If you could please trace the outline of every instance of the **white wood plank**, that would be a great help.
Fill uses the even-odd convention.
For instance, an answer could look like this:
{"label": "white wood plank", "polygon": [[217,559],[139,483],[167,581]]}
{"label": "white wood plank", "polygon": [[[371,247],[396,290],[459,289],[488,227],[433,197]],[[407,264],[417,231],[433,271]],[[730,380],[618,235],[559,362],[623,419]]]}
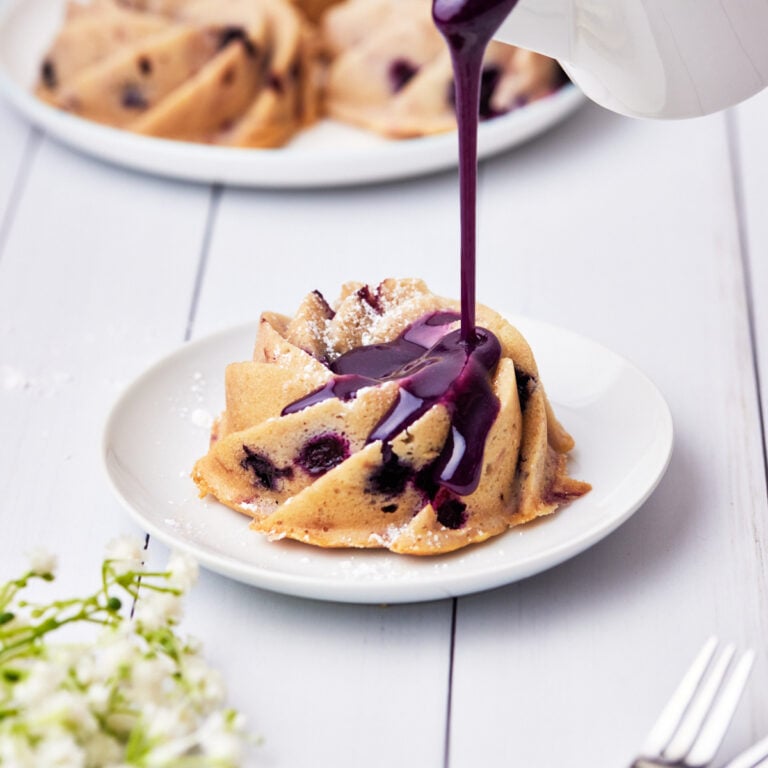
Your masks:
{"label": "white wood plank", "polygon": [[360,606],[317,602],[277,595],[232,583],[221,577],[205,573],[192,599],[184,626],[205,641],[206,657],[224,672],[231,703],[247,715],[249,727],[264,740],[254,752],[254,764],[278,768],[421,766],[443,765],[450,626],[450,602],[405,606]]}
{"label": "white wood plank", "polygon": [[768,215],[768,145],[765,138],[768,133],[768,91],[764,91],[735,110],[737,153],[740,163],[739,174],[745,251],[747,258],[753,304],[754,333],[760,377],[764,424],[768,424]]}
{"label": "white wood plank", "polygon": [[[310,603],[228,585],[223,579],[206,576],[201,587],[207,608],[190,615],[190,624],[224,650],[236,701],[248,701],[247,710],[266,738],[265,755],[269,765],[294,768],[327,765],[343,768],[396,765],[439,766],[443,760],[452,608],[450,600],[421,606],[368,607]],[[332,299],[343,281],[353,279],[376,281],[390,275],[426,274],[436,289],[456,294],[457,206],[455,176],[448,174],[403,185],[320,192],[264,192],[226,191],[221,203],[195,324],[196,334],[236,322],[255,320],[263,309],[291,312],[307,292],[318,287]],[[438,266],[446,255],[449,270],[416,268],[422,261]]]}
{"label": "white wood plank", "polygon": [[[712,631],[758,649],[755,679],[727,744],[742,747],[768,728],[768,703],[762,694],[768,667],[766,644],[766,574],[763,559],[767,514],[755,388],[723,116],[683,123],[632,122],[590,108],[550,136],[487,167],[482,203],[481,298],[493,305],[555,322],[596,338],[636,362],[655,380],[669,401],[676,426],[677,447],[668,474],[651,500],[620,530],[585,554],[547,573],[496,592],[460,600],[455,652],[451,766],[606,766],[626,765],[696,649]],[[577,504],[563,514],[579,514]]]}
{"label": "white wood plank", "polygon": [[0,160],[0,259],[3,240],[6,239],[14,209],[14,195],[22,193],[20,173],[25,163],[30,162],[29,149],[33,129],[25,122],[4,102],[0,99]]}
{"label": "white wood plank", "polygon": [[236,323],[255,320],[263,309],[291,313],[309,291],[318,288],[332,301],[343,282],[354,279],[374,283],[389,276],[425,276],[434,292],[458,296],[458,193],[453,172],[401,184],[306,192],[253,191],[227,191],[217,220],[212,259],[215,263],[226,258],[226,268],[213,267],[206,276],[196,326],[197,334]]}
{"label": "white wood plank", "polygon": [[101,430],[109,408],[120,390],[159,355],[179,344],[183,338],[209,199],[209,190],[151,179],[95,162],[45,141],[35,160],[0,262],[0,410],[3,438],[0,442],[0,514],[2,521],[0,557],[5,575],[23,566],[23,553],[38,544],[61,553],[64,592],[97,583],[104,544],[120,532],[136,530],[112,496],[102,475],[100,453]]}

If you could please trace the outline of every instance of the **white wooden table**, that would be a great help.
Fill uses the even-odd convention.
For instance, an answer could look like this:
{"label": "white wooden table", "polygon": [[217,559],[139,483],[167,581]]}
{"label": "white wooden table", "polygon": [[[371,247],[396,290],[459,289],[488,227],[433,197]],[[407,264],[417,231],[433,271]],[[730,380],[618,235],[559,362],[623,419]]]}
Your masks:
{"label": "white wooden table", "polygon": [[[656,382],[670,404],[677,432],[672,464],[656,493],[628,523],[589,551],[543,574],[492,592],[434,603],[384,607],[314,602],[260,591],[205,572],[189,600],[184,627],[204,640],[209,658],[227,678],[232,699],[264,738],[257,764],[277,768],[392,766],[471,768],[624,768],[693,653],[711,632],[756,648],[758,663],[722,754],[733,753],[768,732],[768,602],[765,420],[768,399],[768,92],[724,116],[666,124],[626,120],[589,106],[543,138],[482,165],[480,200],[480,300],[501,309],[547,320],[593,337],[634,362]],[[366,188],[305,192],[244,191],[174,183],[112,167],[64,149],[0,106],[0,578],[16,573],[35,544],[60,552],[59,590],[65,594],[94,585],[105,542],[120,533],[137,531],[108,490],[100,468],[100,437],[105,415],[120,389],[160,356],[189,338],[256,317],[263,308],[290,312],[313,287],[333,296],[342,280],[417,274],[438,293],[458,294],[457,180],[454,173]],[[149,552],[160,561],[168,553],[154,540]]]}

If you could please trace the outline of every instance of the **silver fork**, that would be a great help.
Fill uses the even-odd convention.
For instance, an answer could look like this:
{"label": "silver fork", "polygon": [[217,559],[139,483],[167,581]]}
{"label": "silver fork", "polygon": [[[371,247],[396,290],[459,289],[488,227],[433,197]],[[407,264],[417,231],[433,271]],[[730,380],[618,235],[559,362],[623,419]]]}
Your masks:
{"label": "silver fork", "polygon": [[[665,765],[680,768],[702,768],[712,762],[723,740],[739,701],[751,669],[755,654],[749,650],[735,660],[735,645],[729,644],[714,658],[719,644],[717,638],[711,637],[701,649],[648,735],[640,756],[632,763],[632,768],[660,768]],[[747,764],[742,768],[754,768],[757,764]]]}
{"label": "silver fork", "polygon": [[764,768],[768,767],[768,737],[766,737],[729,762],[724,768]]}

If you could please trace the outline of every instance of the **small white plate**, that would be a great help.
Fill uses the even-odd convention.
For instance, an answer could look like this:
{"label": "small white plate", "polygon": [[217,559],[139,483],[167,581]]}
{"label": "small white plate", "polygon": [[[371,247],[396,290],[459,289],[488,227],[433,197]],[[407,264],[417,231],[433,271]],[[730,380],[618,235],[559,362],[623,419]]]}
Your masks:
{"label": "small white plate", "polygon": [[666,469],[672,450],[673,432],[669,409],[655,386],[627,361],[596,343],[565,330],[528,319],[511,318],[532,344],[544,383],[560,419],[577,440],[570,465],[572,476],[591,482],[594,490],[554,515],[450,555],[421,558],[395,555],[381,550],[324,550],[291,541],[272,542],[248,528],[248,519],[210,499],[201,500],[189,475],[195,460],[207,452],[209,419],[222,409],[224,400],[223,373],[227,363],[248,358],[255,336],[255,325],[240,326],[188,344],[147,370],[118,400],[106,424],[103,453],[107,476],[118,497],[139,524],[167,544],[193,554],[204,566],[230,577],[266,589],[310,598],[363,603],[390,603],[423,601],[470,593],[506,584],[551,567],[590,547],[625,521],[652,492]]}
{"label": "small white plate", "polygon": [[[200,182],[261,187],[312,187],[374,182],[416,176],[457,165],[457,143],[455,133],[410,140],[392,141],[333,121],[324,121],[303,133],[286,148],[266,150],[226,148],[143,137],[84,120],[53,108],[36,99],[31,92],[43,57],[61,22],[65,0],[0,0],[0,92],[27,118],[69,146],[108,161],[155,174]],[[564,119],[585,101],[581,92],[570,84],[549,97],[481,125],[478,139],[480,157],[486,157],[532,138]]]}

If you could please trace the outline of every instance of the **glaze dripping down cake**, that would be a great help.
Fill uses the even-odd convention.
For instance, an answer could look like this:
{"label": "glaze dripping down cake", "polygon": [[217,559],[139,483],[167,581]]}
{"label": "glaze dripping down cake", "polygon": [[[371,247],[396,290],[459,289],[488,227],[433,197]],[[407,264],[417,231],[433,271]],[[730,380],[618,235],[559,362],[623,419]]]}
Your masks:
{"label": "glaze dripping down cake", "polygon": [[470,353],[459,339],[458,303],[432,294],[420,280],[388,280],[376,287],[347,283],[332,308],[318,292],[309,293],[293,317],[267,312],[261,318],[252,360],[230,364],[226,371],[226,409],[213,427],[209,452],[196,463],[192,474],[202,496],[210,494],[226,505],[253,518],[250,526],[273,539],[289,538],[323,547],[387,548],[395,552],[419,555],[444,553],[483,540],[548,513],[589,490],[589,486],[567,476],[567,455],[575,443],[552,413],[531,350],[521,334],[500,315],[484,307],[477,308],[478,341]]}

